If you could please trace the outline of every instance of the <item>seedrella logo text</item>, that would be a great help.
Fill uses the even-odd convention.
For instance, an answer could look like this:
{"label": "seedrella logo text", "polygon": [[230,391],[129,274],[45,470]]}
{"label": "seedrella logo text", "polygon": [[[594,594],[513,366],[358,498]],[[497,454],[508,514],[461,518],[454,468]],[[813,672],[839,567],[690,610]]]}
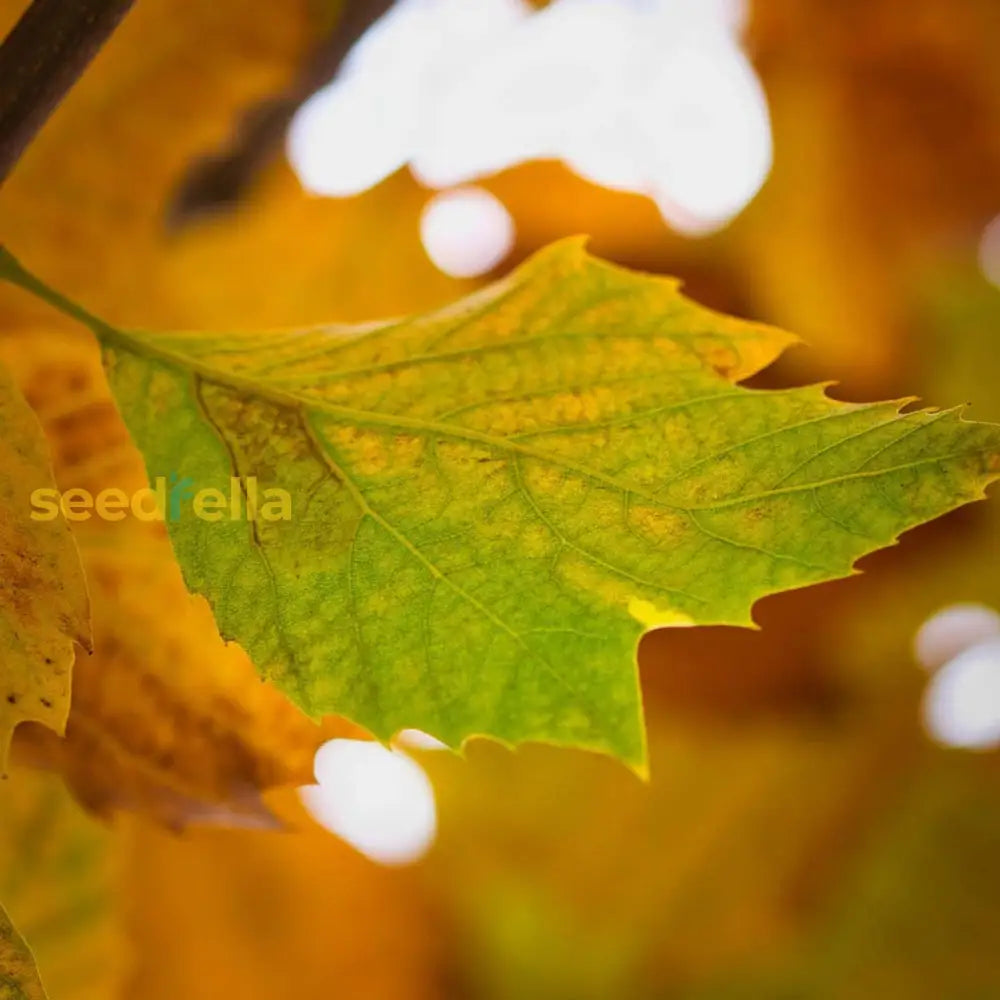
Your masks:
{"label": "seedrella logo text", "polygon": [[178,521],[189,508],[195,517],[210,522],[229,520],[289,521],[292,516],[291,496],[286,490],[279,488],[260,489],[256,477],[230,478],[228,493],[213,487],[196,489],[192,477],[172,475],[154,477],[151,487],[144,487],[130,494],[119,488],[107,488],[94,495],[85,489],[73,488],[61,492],[53,488],[40,488],[32,491],[30,517],[37,521],[52,521],[62,513],[69,521],[85,521],[95,516],[107,521],[121,521],[130,514],[141,521]]}

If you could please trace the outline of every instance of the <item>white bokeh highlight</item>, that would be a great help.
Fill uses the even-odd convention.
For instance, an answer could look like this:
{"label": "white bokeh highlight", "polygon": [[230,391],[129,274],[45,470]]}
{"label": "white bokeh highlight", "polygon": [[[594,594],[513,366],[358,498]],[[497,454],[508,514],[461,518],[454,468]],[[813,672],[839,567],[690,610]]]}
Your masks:
{"label": "white bokeh highlight", "polygon": [[980,241],[978,254],[980,268],[985,278],[1000,289],[1000,214],[985,227]]}
{"label": "white bokeh highlight", "polygon": [[402,865],[418,861],[433,844],[437,829],[437,814],[433,786],[418,763],[401,751],[390,749],[376,742],[336,739],[325,743],[316,754],[314,769],[318,784],[301,788],[299,793],[305,807],[316,821],[374,861],[387,865]]}
{"label": "white bokeh highlight", "polygon": [[465,187],[437,194],[423,208],[420,225],[421,239],[428,256],[438,269],[451,276],[461,278],[474,277],[491,271],[509,255],[515,240],[514,221],[502,202],[488,191],[475,187]]}
{"label": "white bokeh highlight", "polygon": [[960,603],[945,607],[927,619],[918,631],[914,640],[914,652],[917,660],[928,671],[936,670],[963,651],[984,640],[1000,636],[1000,614],[985,605],[973,603]]}
{"label": "white bokeh highlight", "polygon": [[427,750],[444,750],[448,749],[445,743],[427,733],[417,729],[404,729],[399,732],[393,741],[396,745],[406,749]]}
{"label": "white bokeh highlight", "polygon": [[342,197],[361,193],[408,163],[419,181],[437,190],[461,185],[530,159],[557,159],[596,184],[648,195],[675,229],[694,235],[722,228],[755,196],[770,170],[772,151],[768,111],[762,88],[739,43],[745,5],[734,0],[558,0],[537,12],[524,0],[400,0],[354,47],[337,78],[303,105],[290,125],[288,155],[303,184],[314,193]]}
{"label": "white bokeh highlight", "polygon": [[945,663],[933,676],[925,693],[923,708],[924,725],[929,735],[941,745],[972,750],[990,750],[1000,746],[1000,639],[994,638],[973,645]]}

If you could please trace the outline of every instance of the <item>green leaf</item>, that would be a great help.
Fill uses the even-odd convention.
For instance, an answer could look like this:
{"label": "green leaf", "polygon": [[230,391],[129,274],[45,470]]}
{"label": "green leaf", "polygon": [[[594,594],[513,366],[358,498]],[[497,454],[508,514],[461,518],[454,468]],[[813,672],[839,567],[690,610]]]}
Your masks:
{"label": "green leaf", "polygon": [[24,940],[13,926],[2,906],[0,906],[0,1000],[46,1000],[46,995],[39,978],[33,955]]}
{"label": "green leaf", "polygon": [[89,649],[90,635],[88,600],[81,564],[70,530],[57,508],[52,509],[53,519],[35,520],[32,499],[35,490],[48,489],[54,494],[54,486],[45,439],[36,418],[5,369],[0,369],[0,776],[5,772],[9,747],[14,728],[22,721],[35,720],[63,733],[69,708],[71,672],[75,641]]}
{"label": "green leaf", "polygon": [[89,324],[104,345],[109,381],[152,478],[189,477],[191,487],[230,493],[231,476],[291,494],[290,520],[202,520],[179,498],[168,527],[189,587],[210,598],[222,634],[239,640],[260,668],[311,714],[339,711],[386,739],[402,727],[417,727],[455,746],[476,733],[512,742],[540,740],[609,752],[642,769],[646,755],[634,650],[644,628],[717,622],[751,626],[750,607],[765,594],[850,574],[857,557],[893,542],[903,530],[976,498],[997,474],[1000,427],[963,422],[956,411],[898,413],[899,403],[860,405],[831,401],[821,386],[758,392],[733,385],[768,364],[794,338],[774,329],[722,316],[684,299],[673,280],[634,274],[590,258],[577,240],[550,247],[501,282],[439,312],[389,324],[249,334],[148,334],[116,330],[44,287],[7,257],[4,274]]}

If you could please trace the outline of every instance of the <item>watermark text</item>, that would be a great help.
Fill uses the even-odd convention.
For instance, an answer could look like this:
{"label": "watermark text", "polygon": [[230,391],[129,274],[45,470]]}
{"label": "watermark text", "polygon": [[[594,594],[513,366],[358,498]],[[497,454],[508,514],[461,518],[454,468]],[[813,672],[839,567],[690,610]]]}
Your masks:
{"label": "watermark text", "polygon": [[121,488],[109,487],[94,495],[86,489],[71,488],[61,492],[54,488],[38,488],[31,493],[31,520],[50,521],[62,514],[68,521],[85,521],[95,516],[106,521],[122,521],[130,514],[140,521],[178,521],[188,506],[195,517],[208,522],[231,520],[289,521],[292,517],[292,501],[288,491],[274,487],[259,489],[256,477],[230,478],[228,494],[215,486],[195,490],[191,477],[156,476],[152,486],[140,488],[130,494]]}

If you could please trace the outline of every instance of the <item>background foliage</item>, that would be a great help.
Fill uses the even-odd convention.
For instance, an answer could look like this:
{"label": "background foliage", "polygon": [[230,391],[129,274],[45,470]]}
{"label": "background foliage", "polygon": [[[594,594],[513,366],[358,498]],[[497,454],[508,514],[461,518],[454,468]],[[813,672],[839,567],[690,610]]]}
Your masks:
{"label": "background foliage", "polygon": [[[915,628],[937,606],[966,598],[1000,605],[1000,512],[986,502],[907,535],[899,547],[866,560],[864,576],[763,600],[754,611],[762,632],[719,628],[651,633],[639,651],[655,781],[645,787],[616,763],[569,751],[473,745],[467,759],[428,758],[440,799],[441,838],[425,862],[408,869],[382,869],[314,825],[286,790],[259,797],[247,789],[309,781],[313,749],[330,733],[351,731],[336,719],[314,727],[256,677],[242,652],[221,645],[204,605],[189,606],[165,536],[157,525],[124,539],[96,519],[76,533],[91,587],[97,657],[78,656],[66,744],[37,727],[20,727],[14,758],[61,769],[81,801],[114,821],[109,828],[81,812],[56,786],[17,770],[0,828],[0,898],[37,953],[52,998],[271,997],[371,996],[788,998],[995,996],[1000,986],[991,944],[1000,923],[996,757],[935,750],[919,729],[920,676],[908,651]],[[844,4],[780,1],[755,7],[748,41],[767,93],[775,129],[775,168],[761,194],[727,230],[698,242],[672,235],[644,200],[591,187],[554,164],[527,164],[488,181],[518,219],[518,259],[555,237],[590,230],[594,252],[626,264],[680,275],[698,301],[798,331],[809,342],[763,376],[769,386],[835,376],[839,398],[889,398],[915,390],[931,405],[970,400],[974,418],[1000,419],[995,390],[1000,299],[976,270],[976,241],[1000,203],[1000,82],[991,44],[1000,28],[994,3],[881,0]],[[426,194],[404,171],[354,200],[309,198],[282,161],[271,165],[236,212],[166,232],[164,208],[188,163],[223,143],[243,109],[285,85],[320,30],[318,4],[294,0],[248,16],[245,4],[142,0],[36,141],[0,195],[0,230],[27,264],[113,322],[164,328],[250,328],[408,313],[446,303],[471,287],[435,271],[419,245],[417,219]],[[143,466],[105,389],[95,346],[29,297],[0,288],[0,353],[41,419],[60,484],[139,486]],[[241,828],[162,829],[197,815],[239,821]],[[0,5],[0,30],[14,22],[22,3]],[[70,971],[76,954],[92,962],[87,974]]]}

